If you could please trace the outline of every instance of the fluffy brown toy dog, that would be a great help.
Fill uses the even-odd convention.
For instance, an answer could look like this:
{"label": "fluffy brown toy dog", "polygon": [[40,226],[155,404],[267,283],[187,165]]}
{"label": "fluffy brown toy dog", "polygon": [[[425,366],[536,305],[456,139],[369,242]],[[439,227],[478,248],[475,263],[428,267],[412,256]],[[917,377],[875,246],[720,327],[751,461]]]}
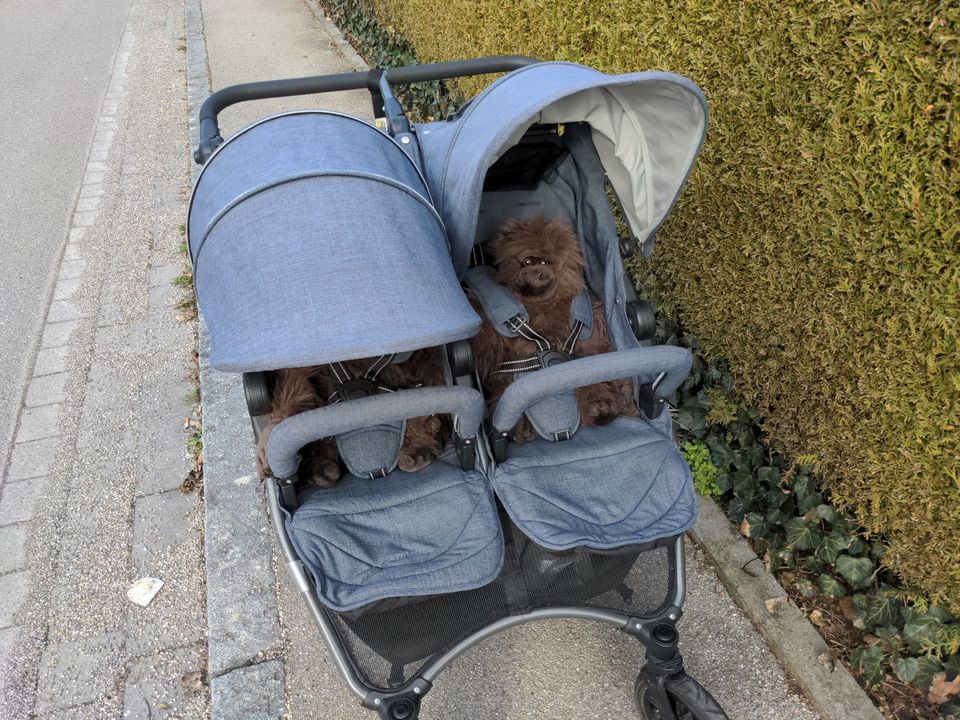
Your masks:
{"label": "fluffy brown toy dog", "polygon": [[[278,371],[274,391],[273,404],[267,424],[261,433],[257,449],[257,464],[260,475],[266,477],[272,475],[266,456],[266,446],[272,429],[285,418],[327,404],[327,399],[336,391],[337,381],[329,365]],[[439,455],[449,434],[448,422],[439,416],[431,416],[408,419],[398,463],[401,470],[413,472],[423,468]],[[436,350],[417,350],[406,362],[388,365],[379,375],[378,383],[394,389],[400,389],[443,384],[443,373]],[[336,443],[332,440],[319,440],[302,448],[299,478],[319,487],[331,487],[340,479],[342,472]],[[373,363],[374,359],[347,361],[344,364],[354,377],[362,377]]]}
{"label": "fluffy brown toy dog", "polygon": [[[571,331],[570,308],[572,299],[586,288],[583,272],[585,264],[577,234],[566,220],[539,218],[508,221],[494,238],[491,248],[498,282],[510,290],[524,306],[529,316],[529,325],[556,348],[561,347]],[[503,363],[531,357],[539,350],[534,342],[523,337],[503,337],[486,318],[473,344],[478,370],[487,398],[492,406],[516,375],[501,371]],[[586,425],[606,425],[620,415],[635,416],[639,414],[629,381],[619,380],[578,388],[576,395],[582,423]],[[590,337],[575,344],[574,357],[583,357],[611,351],[602,302],[593,298],[593,329]],[[521,443],[537,436],[525,415],[513,430],[513,439]],[[482,316],[478,302],[473,302]]]}

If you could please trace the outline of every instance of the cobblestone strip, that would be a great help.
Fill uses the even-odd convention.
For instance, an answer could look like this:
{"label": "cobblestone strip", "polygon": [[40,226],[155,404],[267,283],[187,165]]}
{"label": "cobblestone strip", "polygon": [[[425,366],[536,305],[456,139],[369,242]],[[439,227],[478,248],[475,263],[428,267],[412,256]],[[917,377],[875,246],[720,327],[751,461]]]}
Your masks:
{"label": "cobblestone strip", "polygon": [[[193,409],[185,373],[196,345],[195,324],[175,319],[181,293],[170,281],[184,269],[178,250],[188,185],[183,64],[184,17],[180,0],[132,3],[101,109],[69,234],[0,497],[0,709],[0,719],[71,720],[126,720],[206,717],[210,700],[206,684],[205,601],[202,497],[178,490],[190,464],[182,428]],[[146,576],[163,579],[164,586],[146,609],[132,604],[125,595],[133,580]]]}
{"label": "cobblestone strip", "polygon": [[[279,654],[281,639],[275,587],[276,579],[272,563],[273,541],[260,482],[254,477],[252,439],[239,375],[220,373],[209,366],[209,337],[202,319],[199,327],[201,391],[204,410],[204,435],[205,546],[207,575],[208,669],[211,693],[211,719],[216,720],[271,720],[286,714],[285,669]],[[196,147],[198,140],[198,112],[211,90],[202,12],[201,0],[186,0],[187,74],[191,146]],[[194,180],[199,173],[199,166],[193,165]]]}

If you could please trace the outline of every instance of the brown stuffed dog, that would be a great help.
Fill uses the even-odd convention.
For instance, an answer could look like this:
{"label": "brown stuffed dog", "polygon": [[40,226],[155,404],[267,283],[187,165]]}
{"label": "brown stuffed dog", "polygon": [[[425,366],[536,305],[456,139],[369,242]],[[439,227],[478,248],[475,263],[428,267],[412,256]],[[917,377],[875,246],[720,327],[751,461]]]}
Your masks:
{"label": "brown stuffed dog", "polygon": [[[586,290],[584,275],[585,264],[578,236],[566,220],[539,217],[529,220],[510,220],[503,226],[492,242],[492,249],[496,280],[515,295],[529,315],[529,326],[556,348],[560,348],[571,333],[570,316],[571,301],[579,293]],[[503,364],[534,356],[539,348],[534,342],[523,337],[504,337],[494,327],[487,318],[473,344],[478,370],[488,401],[493,405],[516,375],[504,370]],[[636,416],[640,413],[634,401],[630,381],[618,380],[578,388],[576,395],[583,425],[606,425],[620,415]],[[593,328],[589,338],[581,340],[574,347],[574,357],[583,357],[611,351],[602,302],[593,298]],[[525,415],[513,430],[513,439],[521,443],[537,436]],[[484,315],[477,301],[472,299],[479,313]]]}
{"label": "brown stuffed dog", "polygon": [[[267,416],[268,422],[261,433],[257,449],[257,467],[262,478],[272,475],[266,456],[266,447],[272,429],[285,418],[314,408],[324,406],[336,390],[338,383],[333,371],[328,365],[303,368],[280,370],[277,375],[271,412]],[[439,416],[411,418],[407,423],[398,463],[400,470],[413,472],[423,468],[439,455],[449,434],[448,423]],[[387,365],[378,376],[378,383],[393,390],[443,384],[443,373],[436,350],[418,350],[402,363]],[[302,449],[299,478],[319,487],[332,487],[340,478],[342,473],[337,446],[333,439],[314,441]],[[354,377],[362,377],[376,360],[372,358],[342,363]]]}

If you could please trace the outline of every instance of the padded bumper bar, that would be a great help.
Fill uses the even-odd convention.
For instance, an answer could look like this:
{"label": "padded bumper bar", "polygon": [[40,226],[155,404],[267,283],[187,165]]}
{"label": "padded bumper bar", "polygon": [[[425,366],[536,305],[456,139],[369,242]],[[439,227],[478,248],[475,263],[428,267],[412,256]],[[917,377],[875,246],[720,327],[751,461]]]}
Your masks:
{"label": "padded bumper bar", "polygon": [[511,430],[530,406],[546,397],[596,383],[639,376],[657,378],[664,375],[654,389],[659,397],[666,398],[680,386],[688,374],[692,363],[692,355],[687,349],[670,346],[655,346],[619,351],[575,359],[533,372],[520,375],[509,385],[499,400],[492,421],[495,429],[503,433]]}
{"label": "padded bumper bar", "polygon": [[316,440],[335,436],[354,429],[440,413],[457,415],[455,433],[459,444],[476,436],[483,418],[485,406],[482,396],[474,389],[463,387],[426,387],[380,394],[314,409],[286,418],[272,430],[267,445],[267,453],[269,464],[277,478],[290,478],[297,472],[300,460],[299,452],[302,447]]}

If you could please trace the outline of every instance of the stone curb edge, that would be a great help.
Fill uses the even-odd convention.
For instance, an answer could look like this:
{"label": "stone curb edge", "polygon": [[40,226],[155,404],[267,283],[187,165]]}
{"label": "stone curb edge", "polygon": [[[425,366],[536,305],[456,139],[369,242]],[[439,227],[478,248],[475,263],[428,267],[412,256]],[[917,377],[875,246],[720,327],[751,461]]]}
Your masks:
{"label": "stone curb edge", "polygon": [[[824,720],[883,720],[883,716],[842,663],[831,659],[827,644],[801,611],[787,596],[786,592],[745,540],[735,529],[719,506],[712,500],[698,497],[699,513],[695,527],[689,533],[705,553],[727,591],[761,633],[773,652]],[[767,602],[771,600],[772,611],[768,610]]]}
{"label": "stone curb edge", "polygon": [[[285,670],[279,651],[281,637],[272,557],[274,544],[267,517],[265,498],[248,462],[250,437],[240,378],[213,371],[209,365],[209,335],[201,316],[198,321],[201,396],[204,410],[204,435],[205,556],[207,577],[208,673],[211,701],[211,720],[268,719],[287,717]],[[191,180],[195,182],[201,168],[193,162],[192,153],[199,140],[198,114],[201,105],[212,90],[204,32],[201,0],[185,0],[185,29],[187,52],[187,96],[189,119]]]}

